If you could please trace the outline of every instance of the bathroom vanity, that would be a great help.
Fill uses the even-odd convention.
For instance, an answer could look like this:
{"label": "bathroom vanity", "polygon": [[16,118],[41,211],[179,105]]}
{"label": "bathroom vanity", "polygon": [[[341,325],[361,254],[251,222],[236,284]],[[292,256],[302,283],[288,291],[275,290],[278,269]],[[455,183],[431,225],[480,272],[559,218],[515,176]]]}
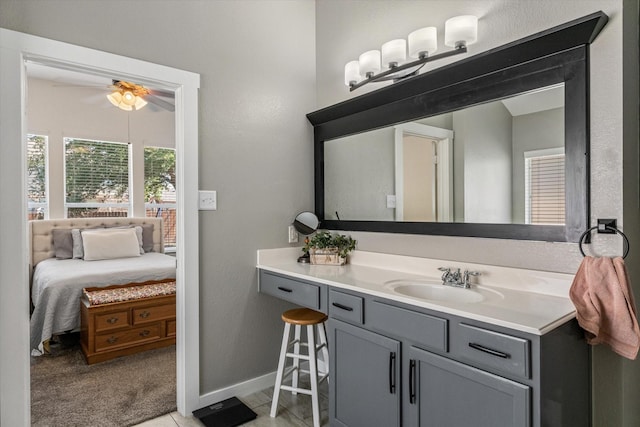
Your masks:
{"label": "bathroom vanity", "polygon": [[[346,266],[321,266],[296,263],[299,248],[258,250],[259,292],[327,313],[330,353],[330,425],[335,426],[581,426],[590,426],[590,374],[589,350],[575,319],[573,306],[568,298],[572,275],[355,251]],[[469,290],[442,285],[438,266],[479,272]]]}

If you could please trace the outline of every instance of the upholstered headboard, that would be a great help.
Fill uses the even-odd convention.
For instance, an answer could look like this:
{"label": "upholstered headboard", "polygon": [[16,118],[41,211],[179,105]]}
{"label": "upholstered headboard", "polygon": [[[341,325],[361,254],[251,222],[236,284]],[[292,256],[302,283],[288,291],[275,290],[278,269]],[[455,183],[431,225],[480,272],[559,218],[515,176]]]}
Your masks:
{"label": "upholstered headboard", "polygon": [[56,228],[64,229],[81,228],[108,227],[150,224],[154,224],[153,237],[153,252],[164,252],[163,231],[163,223],[162,218],[148,217],[135,218],[131,217],[115,217],[113,218],[83,218],[65,219],[37,220],[29,221],[30,253],[30,264],[32,269],[41,261],[55,256],[53,244],[53,235],[52,230]]}

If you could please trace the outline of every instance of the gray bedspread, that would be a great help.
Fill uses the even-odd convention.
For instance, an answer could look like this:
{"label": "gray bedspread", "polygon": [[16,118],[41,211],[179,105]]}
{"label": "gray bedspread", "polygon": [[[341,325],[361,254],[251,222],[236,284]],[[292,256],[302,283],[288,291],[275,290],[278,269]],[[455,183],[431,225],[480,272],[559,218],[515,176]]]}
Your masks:
{"label": "gray bedspread", "polygon": [[32,289],[32,301],[35,308],[32,314],[30,326],[31,340],[31,348],[42,352],[42,343],[51,338],[53,334],[80,329],[80,298],[84,287],[113,285],[164,279],[176,277],[176,257],[158,253],[147,253],[139,257],[94,261],[75,259],[60,260],[53,258],[39,262],[33,274]]}

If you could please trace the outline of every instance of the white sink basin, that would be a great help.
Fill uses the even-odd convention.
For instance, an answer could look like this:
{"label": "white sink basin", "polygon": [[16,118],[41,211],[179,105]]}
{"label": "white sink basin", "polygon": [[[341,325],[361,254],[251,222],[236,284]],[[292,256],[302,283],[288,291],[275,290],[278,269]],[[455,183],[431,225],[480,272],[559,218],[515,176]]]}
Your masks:
{"label": "white sink basin", "polygon": [[440,281],[432,281],[406,280],[404,279],[385,282],[385,287],[399,294],[415,298],[443,302],[472,303],[478,303],[490,298],[502,298],[504,297],[500,292],[480,286],[474,285],[470,288],[466,289],[443,285]]}

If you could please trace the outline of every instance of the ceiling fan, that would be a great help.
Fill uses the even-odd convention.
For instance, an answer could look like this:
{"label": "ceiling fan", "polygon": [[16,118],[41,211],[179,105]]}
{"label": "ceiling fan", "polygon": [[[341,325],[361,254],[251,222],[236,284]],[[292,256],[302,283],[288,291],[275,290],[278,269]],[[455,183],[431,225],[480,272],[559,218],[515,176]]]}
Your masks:
{"label": "ceiling fan", "polygon": [[175,111],[175,107],[172,103],[159,98],[159,96],[168,96],[173,98],[173,92],[152,90],[131,82],[116,80],[112,80],[112,87],[113,91],[107,95],[107,99],[115,106],[126,111],[138,110],[151,103],[171,112]]}

